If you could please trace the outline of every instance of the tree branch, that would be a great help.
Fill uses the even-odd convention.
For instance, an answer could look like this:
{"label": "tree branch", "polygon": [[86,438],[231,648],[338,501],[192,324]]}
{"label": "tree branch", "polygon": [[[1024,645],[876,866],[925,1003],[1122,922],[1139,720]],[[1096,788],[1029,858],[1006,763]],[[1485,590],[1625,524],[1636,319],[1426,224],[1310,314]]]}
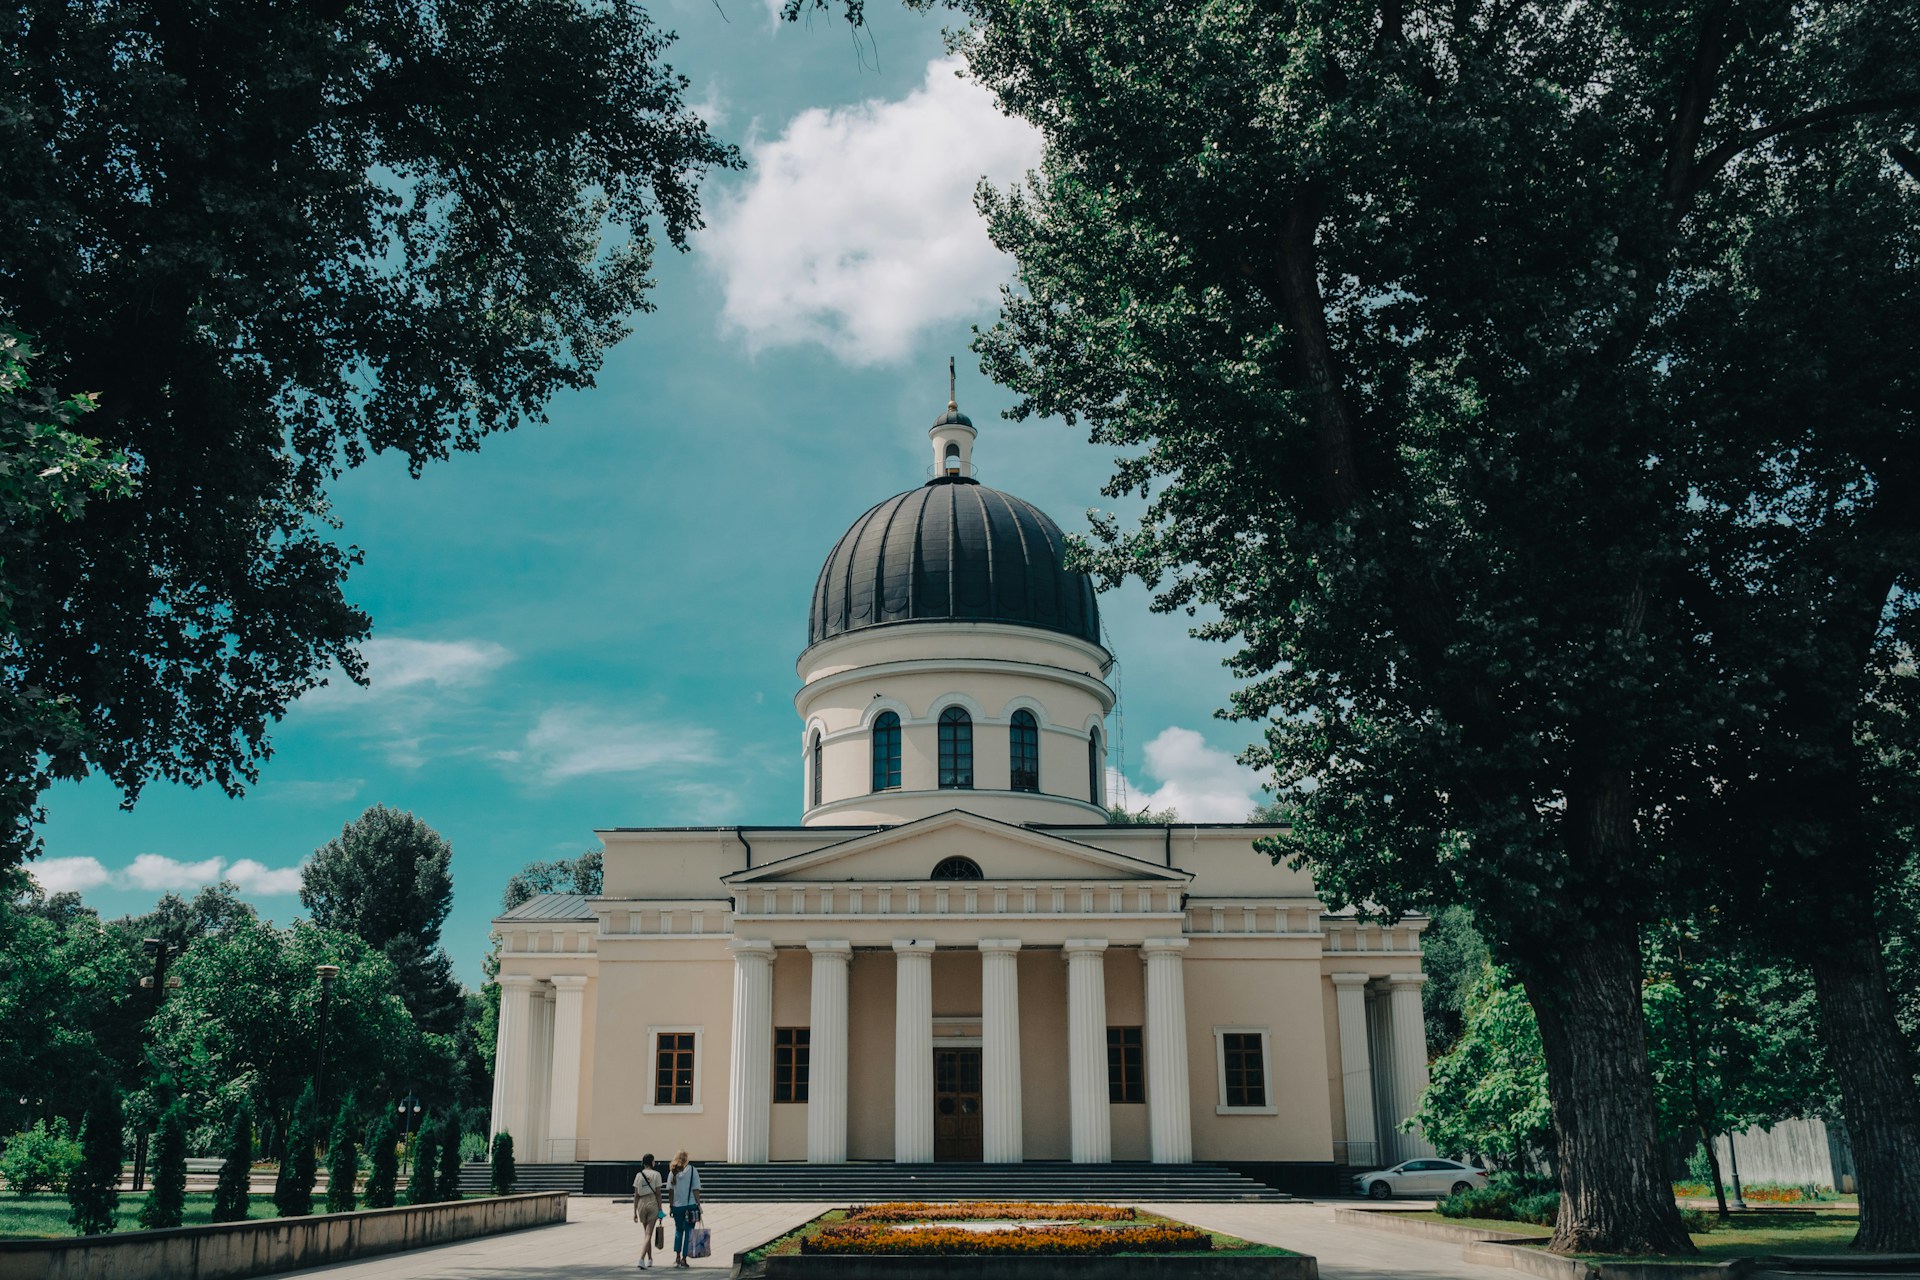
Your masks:
{"label": "tree branch", "polygon": [[1920,155],[1910,148],[1900,143],[1888,143],[1886,149],[1890,157],[1911,177],[1920,182]]}
{"label": "tree branch", "polygon": [[1719,70],[1725,56],[1725,27],[1731,0],[1716,0],[1703,19],[1693,63],[1681,90],[1670,133],[1663,185],[1670,204],[1680,207],[1690,193],[1696,146],[1712,100]]}
{"label": "tree branch", "polygon": [[1716,147],[1692,167],[1686,183],[1676,202],[1676,209],[1683,208],[1714,175],[1739,155],[1755,146],[1783,134],[1843,119],[1920,106],[1920,93],[1906,93],[1847,101],[1801,114],[1771,125],[1747,131]]}

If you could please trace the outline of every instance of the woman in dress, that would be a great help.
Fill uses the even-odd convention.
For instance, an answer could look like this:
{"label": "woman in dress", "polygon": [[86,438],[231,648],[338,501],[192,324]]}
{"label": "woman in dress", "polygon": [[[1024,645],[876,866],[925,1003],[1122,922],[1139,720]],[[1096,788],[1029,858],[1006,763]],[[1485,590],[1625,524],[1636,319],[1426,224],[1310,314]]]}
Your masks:
{"label": "woman in dress", "polygon": [[643,1227],[643,1248],[638,1264],[640,1269],[650,1269],[653,1264],[654,1241],[663,1213],[662,1208],[663,1178],[656,1168],[653,1154],[643,1155],[640,1169],[634,1179],[634,1220]]}
{"label": "woman in dress", "polygon": [[691,1164],[687,1152],[681,1149],[676,1155],[671,1166],[669,1182],[671,1210],[675,1225],[675,1266],[685,1268],[690,1266],[686,1256],[691,1240],[694,1224],[699,1220],[701,1209],[700,1176]]}

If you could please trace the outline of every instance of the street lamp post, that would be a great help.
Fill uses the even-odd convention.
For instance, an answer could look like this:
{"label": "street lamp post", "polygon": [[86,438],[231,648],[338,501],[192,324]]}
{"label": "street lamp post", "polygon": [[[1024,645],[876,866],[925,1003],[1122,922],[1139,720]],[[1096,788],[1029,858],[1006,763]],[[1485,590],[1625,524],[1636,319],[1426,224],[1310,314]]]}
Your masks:
{"label": "street lamp post", "polygon": [[332,984],[339,971],[339,967],[331,964],[322,964],[315,967],[321,986],[318,1044],[314,1080],[316,1115],[325,1114],[324,1090],[328,1027]]}
{"label": "street lamp post", "polygon": [[[174,950],[163,940],[156,938],[142,939],[141,948],[152,961],[154,971],[149,975],[143,975],[139,982],[140,989],[152,991],[152,1009],[149,1016],[159,1010],[167,990],[180,987],[179,978],[166,978],[166,968]],[[144,1189],[148,1144],[148,1136],[145,1125],[141,1125],[137,1136],[131,1189],[136,1192]]]}
{"label": "street lamp post", "polygon": [[414,1124],[423,1109],[419,1099],[411,1092],[399,1102],[396,1108],[403,1120],[403,1137],[405,1141],[410,1142]]}

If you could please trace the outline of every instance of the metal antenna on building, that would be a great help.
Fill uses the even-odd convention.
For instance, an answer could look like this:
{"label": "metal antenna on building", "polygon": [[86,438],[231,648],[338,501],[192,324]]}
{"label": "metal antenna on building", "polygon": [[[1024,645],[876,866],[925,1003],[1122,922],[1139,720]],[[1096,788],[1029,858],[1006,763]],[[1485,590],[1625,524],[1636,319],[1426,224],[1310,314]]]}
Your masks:
{"label": "metal antenna on building", "polygon": [[[1111,748],[1112,767],[1115,777],[1114,789],[1117,794],[1117,807],[1124,811],[1129,808],[1125,759],[1123,670],[1120,660],[1116,655],[1112,663],[1111,672],[1115,703],[1111,716],[1112,723]],[[1103,618],[1101,624],[1102,641],[1110,654],[1117,654]]]}

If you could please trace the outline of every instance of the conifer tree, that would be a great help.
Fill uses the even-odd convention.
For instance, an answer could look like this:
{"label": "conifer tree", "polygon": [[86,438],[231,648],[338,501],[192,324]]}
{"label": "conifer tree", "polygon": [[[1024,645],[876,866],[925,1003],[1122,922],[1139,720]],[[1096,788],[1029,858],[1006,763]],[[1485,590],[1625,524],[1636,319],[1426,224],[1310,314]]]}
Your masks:
{"label": "conifer tree", "polygon": [[150,1229],[166,1229],[180,1226],[183,1220],[186,1177],[186,1117],[183,1105],[176,1099],[163,1111],[153,1145],[152,1189],[138,1216],[141,1226]]}
{"label": "conifer tree", "polygon": [[512,1134],[503,1131],[495,1136],[492,1143],[490,1181],[492,1193],[497,1196],[512,1194],[517,1178]]}
{"label": "conifer tree", "polygon": [[310,1084],[303,1092],[288,1126],[274,1200],[282,1217],[306,1216],[312,1214],[312,1192],[317,1176],[315,1100]]}
{"label": "conifer tree", "polygon": [[370,1209],[393,1208],[398,1171],[398,1156],[392,1115],[383,1109],[372,1130],[369,1141],[369,1171],[365,1194],[365,1207]]}
{"label": "conifer tree", "polygon": [[439,1169],[435,1187],[437,1201],[456,1201],[462,1198],[460,1187],[461,1141],[461,1124],[460,1115],[457,1109],[449,1112],[443,1126],[440,1138]]}
{"label": "conifer tree", "polygon": [[412,1142],[410,1175],[406,1198],[406,1204],[417,1205],[431,1203],[435,1200],[437,1143],[434,1119],[428,1114],[423,1121]]}
{"label": "conifer tree", "polygon": [[253,1154],[253,1116],[251,1105],[243,1099],[232,1120],[226,1152],[219,1174],[210,1220],[216,1223],[245,1221],[250,1211],[250,1183]]}
{"label": "conifer tree", "polygon": [[119,1197],[118,1187],[123,1155],[123,1120],[120,1096],[111,1086],[101,1087],[86,1117],[82,1138],[82,1163],[68,1180],[68,1196],[71,1209],[69,1222],[79,1235],[110,1233],[114,1229]]}
{"label": "conifer tree", "polygon": [[330,1139],[328,1171],[330,1176],[326,1204],[328,1213],[352,1212],[357,1206],[355,1187],[359,1169],[358,1153],[353,1138],[355,1104],[350,1095],[343,1104],[335,1122]]}

